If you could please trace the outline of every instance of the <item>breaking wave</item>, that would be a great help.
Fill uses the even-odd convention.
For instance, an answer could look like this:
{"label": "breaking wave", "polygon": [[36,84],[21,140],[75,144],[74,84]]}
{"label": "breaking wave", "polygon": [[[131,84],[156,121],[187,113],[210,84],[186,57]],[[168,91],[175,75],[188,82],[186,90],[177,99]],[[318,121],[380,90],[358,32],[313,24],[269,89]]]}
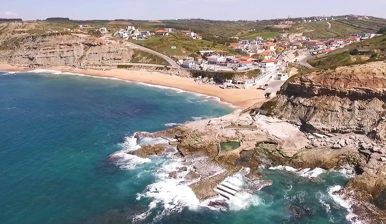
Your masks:
{"label": "breaking wave", "polygon": [[342,207],[344,207],[348,212],[347,216],[346,214],[346,219],[352,223],[355,224],[363,224],[363,222],[357,218],[360,218],[355,214],[353,213],[352,204],[353,206],[353,201],[343,197],[345,196],[338,192],[341,191],[342,187],[343,186],[336,185],[328,188],[328,193],[333,200]]}
{"label": "breaking wave", "polygon": [[326,169],[318,168],[311,169],[309,168],[302,169],[298,169],[288,166],[284,166],[281,165],[277,166],[268,168],[271,170],[280,170],[289,172],[294,173],[300,176],[308,178],[316,178],[320,175],[328,171],[324,170]]}
{"label": "breaking wave", "polygon": [[[157,213],[155,220],[159,219],[166,215],[176,212],[181,212],[186,207],[194,210],[200,208],[200,202],[192,190],[185,181],[184,176],[190,171],[190,167],[186,171],[181,170],[182,166],[182,159],[169,155],[161,168],[156,173],[157,182],[154,183],[147,186],[144,193],[137,194],[137,200],[141,200],[143,198],[147,198],[151,200],[147,211],[134,217],[132,221],[144,220],[152,213],[155,208],[162,207],[162,211]],[[176,172],[176,176],[170,178],[170,173]]]}
{"label": "breaking wave", "polygon": [[138,134],[136,132],[134,135],[126,137],[125,138],[123,143],[121,143],[122,150],[116,152],[111,155],[110,154],[110,159],[112,159],[113,160],[115,165],[119,167],[121,169],[125,169],[130,170],[134,169],[139,165],[152,162],[150,158],[142,158],[135,155],[129,153],[138,150],[141,146],[146,145],[159,144],[163,144],[168,142],[168,140],[161,138],[152,138],[148,137],[140,138],[136,135]]}
{"label": "breaking wave", "polygon": [[167,123],[165,124],[164,125],[164,126],[169,127],[173,127],[181,125],[180,123]]}

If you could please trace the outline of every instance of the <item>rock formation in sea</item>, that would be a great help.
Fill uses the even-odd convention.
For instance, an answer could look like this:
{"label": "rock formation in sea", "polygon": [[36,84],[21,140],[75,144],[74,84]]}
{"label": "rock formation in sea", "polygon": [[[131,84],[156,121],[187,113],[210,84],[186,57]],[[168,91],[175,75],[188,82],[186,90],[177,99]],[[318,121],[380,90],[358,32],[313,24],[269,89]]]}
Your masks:
{"label": "rock formation in sea", "polygon": [[[171,148],[176,148],[176,155],[184,160],[180,168],[169,175],[172,179],[183,176],[186,185],[190,187],[200,201],[205,202],[210,206],[223,206],[225,202],[212,199],[220,195],[224,198],[230,197],[235,192],[244,190],[253,192],[271,184],[261,178],[261,167],[290,166],[297,170],[308,168],[318,173],[317,167],[329,170],[352,169],[354,174],[347,185],[336,193],[356,202],[349,205],[350,209],[360,217],[371,223],[380,223],[386,216],[386,166],[385,115],[386,62],[376,62],[368,64],[339,68],[335,70],[319,71],[290,79],[282,89],[276,98],[259,108],[251,108],[243,111],[239,110],[223,117],[196,121],[165,131],[142,134],[147,137],[169,139],[168,143],[148,145],[127,153],[142,157],[173,152]],[[241,187],[229,186],[225,178],[237,174],[243,176],[247,184]],[[314,173],[306,175],[313,177]]]}

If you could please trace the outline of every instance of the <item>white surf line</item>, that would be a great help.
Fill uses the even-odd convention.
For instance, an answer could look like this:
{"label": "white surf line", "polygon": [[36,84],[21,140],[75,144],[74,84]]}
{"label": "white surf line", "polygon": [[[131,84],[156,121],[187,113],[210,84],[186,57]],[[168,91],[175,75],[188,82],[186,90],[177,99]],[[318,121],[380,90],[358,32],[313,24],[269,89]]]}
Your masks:
{"label": "white surf line", "polygon": [[95,76],[86,74],[78,73],[67,72],[63,72],[55,70],[42,69],[38,69],[36,70],[26,71],[26,73],[46,73],[58,75],[71,75],[76,76],[87,77],[103,79],[107,79],[121,81],[129,83],[135,84],[162,89],[167,89],[172,90],[178,93],[187,93],[198,96],[203,98],[212,99],[218,102],[231,108],[236,109],[240,108],[240,107],[231,103],[221,100],[221,98],[220,97],[208,95],[196,92],[184,90],[174,87],[170,87],[161,85],[153,84],[149,84],[144,82],[138,81],[134,81],[126,80],[114,77],[99,76]]}
{"label": "white surf line", "polygon": [[340,195],[339,192],[343,187],[339,185],[334,185],[336,186],[329,187],[328,190],[328,195],[338,204],[342,207],[346,209],[348,213],[345,218],[347,218],[345,219],[353,224],[363,224],[365,223],[361,220],[357,218],[359,218],[354,212],[352,206],[354,202],[349,198],[349,199],[344,198],[344,196]]}

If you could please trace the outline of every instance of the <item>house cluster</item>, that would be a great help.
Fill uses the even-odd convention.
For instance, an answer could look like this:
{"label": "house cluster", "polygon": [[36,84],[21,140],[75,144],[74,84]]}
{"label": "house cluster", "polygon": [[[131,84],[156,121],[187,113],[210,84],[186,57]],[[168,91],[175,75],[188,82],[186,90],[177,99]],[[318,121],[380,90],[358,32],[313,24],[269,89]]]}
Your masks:
{"label": "house cluster", "polygon": [[324,41],[317,40],[313,40],[305,36],[301,33],[297,33],[291,34],[283,33],[276,39],[271,38],[266,40],[260,37],[252,40],[241,40],[236,43],[231,43],[230,47],[239,52],[241,55],[225,55],[224,53],[213,50],[204,50],[200,51],[200,55],[196,58],[188,57],[178,60],[178,62],[183,68],[210,71],[247,71],[259,69],[266,73],[274,71],[279,74],[283,74],[280,78],[287,76],[287,78],[297,73],[294,67],[288,69],[288,60],[285,59],[289,54],[294,55],[299,50],[308,51],[312,54],[326,54],[336,49],[341,48],[349,44],[357,42],[374,37],[376,35],[364,33],[353,35],[344,39],[332,39]]}
{"label": "house cluster", "polygon": [[331,21],[335,20],[335,18],[331,16],[330,17],[322,16],[318,16],[314,17],[310,17],[294,18],[290,18],[283,20],[277,20],[275,23],[279,25],[293,25],[297,23],[310,23],[327,21]]}
{"label": "house cluster", "polygon": [[260,37],[255,38],[257,39],[251,40],[242,40],[237,43],[234,43],[230,45],[230,47],[242,53],[261,60],[270,60],[276,57],[276,52],[280,52],[286,48],[285,43],[278,42],[273,39],[269,39],[266,41]]}
{"label": "house cluster", "polygon": [[363,33],[359,34],[356,34],[344,39],[328,39],[330,40],[323,41],[308,39],[302,42],[296,42],[296,45],[292,45],[292,49],[297,49],[301,47],[308,49],[311,54],[313,55],[330,53],[332,51],[346,46],[353,43],[362,41],[367,39],[372,38],[376,35],[375,34]]}
{"label": "house cluster", "polygon": [[[121,29],[114,34],[114,36],[119,37],[125,39],[144,40],[147,39],[152,36],[157,36],[159,37],[168,36],[173,33],[175,33],[178,31],[174,28],[166,28],[154,31],[142,31],[138,29],[133,26],[129,26],[125,29]],[[201,40],[202,38],[200,35],[190,30],[183,30],[182,33],[192,38],[193,39],[197,39]]]}
{"label": "house cluster", "polygon": [[121,29],[113,34],[115,37],[119,37],[125,39],[144,40],[148,38],[153,35],[155,34],[149,31],[142,31],[138,29],[133,26],[129,25],[126,29]]}
{"label": "house cluster", "polygon": [[202,36],[190,30],[183,30],[182,33],[193,39],[202,40]]}
{"label": "house cluster", "polygon": [[252,57],[257,58],[261,61],[267,60],[271,60],[279,58],[282,54],[284,52],[288,50],[294,50],[307,49],[312,55],[321,54],[325,54],[337,49],[342,48],[349,44],[357,42],[371,38],[375,36],[375,34],[364,33],[356,34],[344,39],[330,39],[325,41],[315,40],[309,38],[305,36],[301,33],[295,33],[293,34],[283,33],[279,35],[278,39],[273,39],[263,40],[260,36],[253,40],[242,40],[237,43],[230,44],[230,47],[240,52],[240,53],[248,55]]}
{"label": "house cluster", "polygon": [[267,57],[267,59],[261,60],[255,57],[250,56],[232,55],[224,55],[214,50],[200,50],[200,56],[195,58],[191,57],[187,57],[183,59],[178,60],[178,64],[180,64],[183,68],[200,70],[209,71],[245,71],[258,69],[265,68],[271,68],[275,67],[278,63],[277,59],[271,57]]}

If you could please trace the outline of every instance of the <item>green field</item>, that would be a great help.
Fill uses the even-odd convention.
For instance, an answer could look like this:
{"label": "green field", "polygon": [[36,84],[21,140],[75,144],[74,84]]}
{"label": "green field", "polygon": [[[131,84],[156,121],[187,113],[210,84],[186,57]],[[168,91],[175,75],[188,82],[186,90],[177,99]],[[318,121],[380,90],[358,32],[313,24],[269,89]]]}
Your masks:
{"label": "green field", "polygon": [[249,40],[256,39],[256,37],[262,37],[263,39],[274,38],[275,38],[278,33],[279,32],[273,31],[265,31],[257,32],[251,31],[253,32],[241,33],[239,36],[240,39],[245,40]]}
{"label": "green field", "polygon": [[[176,33],[178,34],[172,34],[168,36],[160,37],[152,37],[146,40],[136,41],[131,41],[139,45],[149,48],[166,55],[178,57],[194,56],[198,56],[198,52],[201,50],[206,50],[210,49],[215,50],[222,51],[226,53],[230,53],[233,51],[227,47],[227,46],[213,42],[204,40],[195,40],[183,34]],[[175,45],[175,49],[171,48]]]}
{"label": "green field", "polygon": [[[335,68],[340,66],[344,66],[356,64],[367,63],[365,62],[384,60],[386,59],[386,36],[384,35],[379,37],[371,39],[361,42],[352,44],[341,49],[332,52],[326,55],[317,56],[310,59],[309,62],[313,67],[324,69]],[[359,53],[360,51],[365,53]]]}
{"label": "green field", "polygon": [[375,33],[381,28],[386,26],[386,20],[378,19],[374,18],[369,20],[349,19],[339,19],[332,21],[328,21],[331,25],[330,29],[327,21],[323,21],[310,23],[306,23],[296,24],[288,30],[291,33],[302,33],[312,39],[318,39],[325,40],[331,38],[345,38],[353,34],[357,34],[362,32],[366,32]]}
{"label": "green field", "polygon": [[130,62],[132,63],[136,63],[155,64],[164,65],[166,66],[170,64],[165,60],[164,59],[150,53],[138,50],[134,50],[133,56]]}

